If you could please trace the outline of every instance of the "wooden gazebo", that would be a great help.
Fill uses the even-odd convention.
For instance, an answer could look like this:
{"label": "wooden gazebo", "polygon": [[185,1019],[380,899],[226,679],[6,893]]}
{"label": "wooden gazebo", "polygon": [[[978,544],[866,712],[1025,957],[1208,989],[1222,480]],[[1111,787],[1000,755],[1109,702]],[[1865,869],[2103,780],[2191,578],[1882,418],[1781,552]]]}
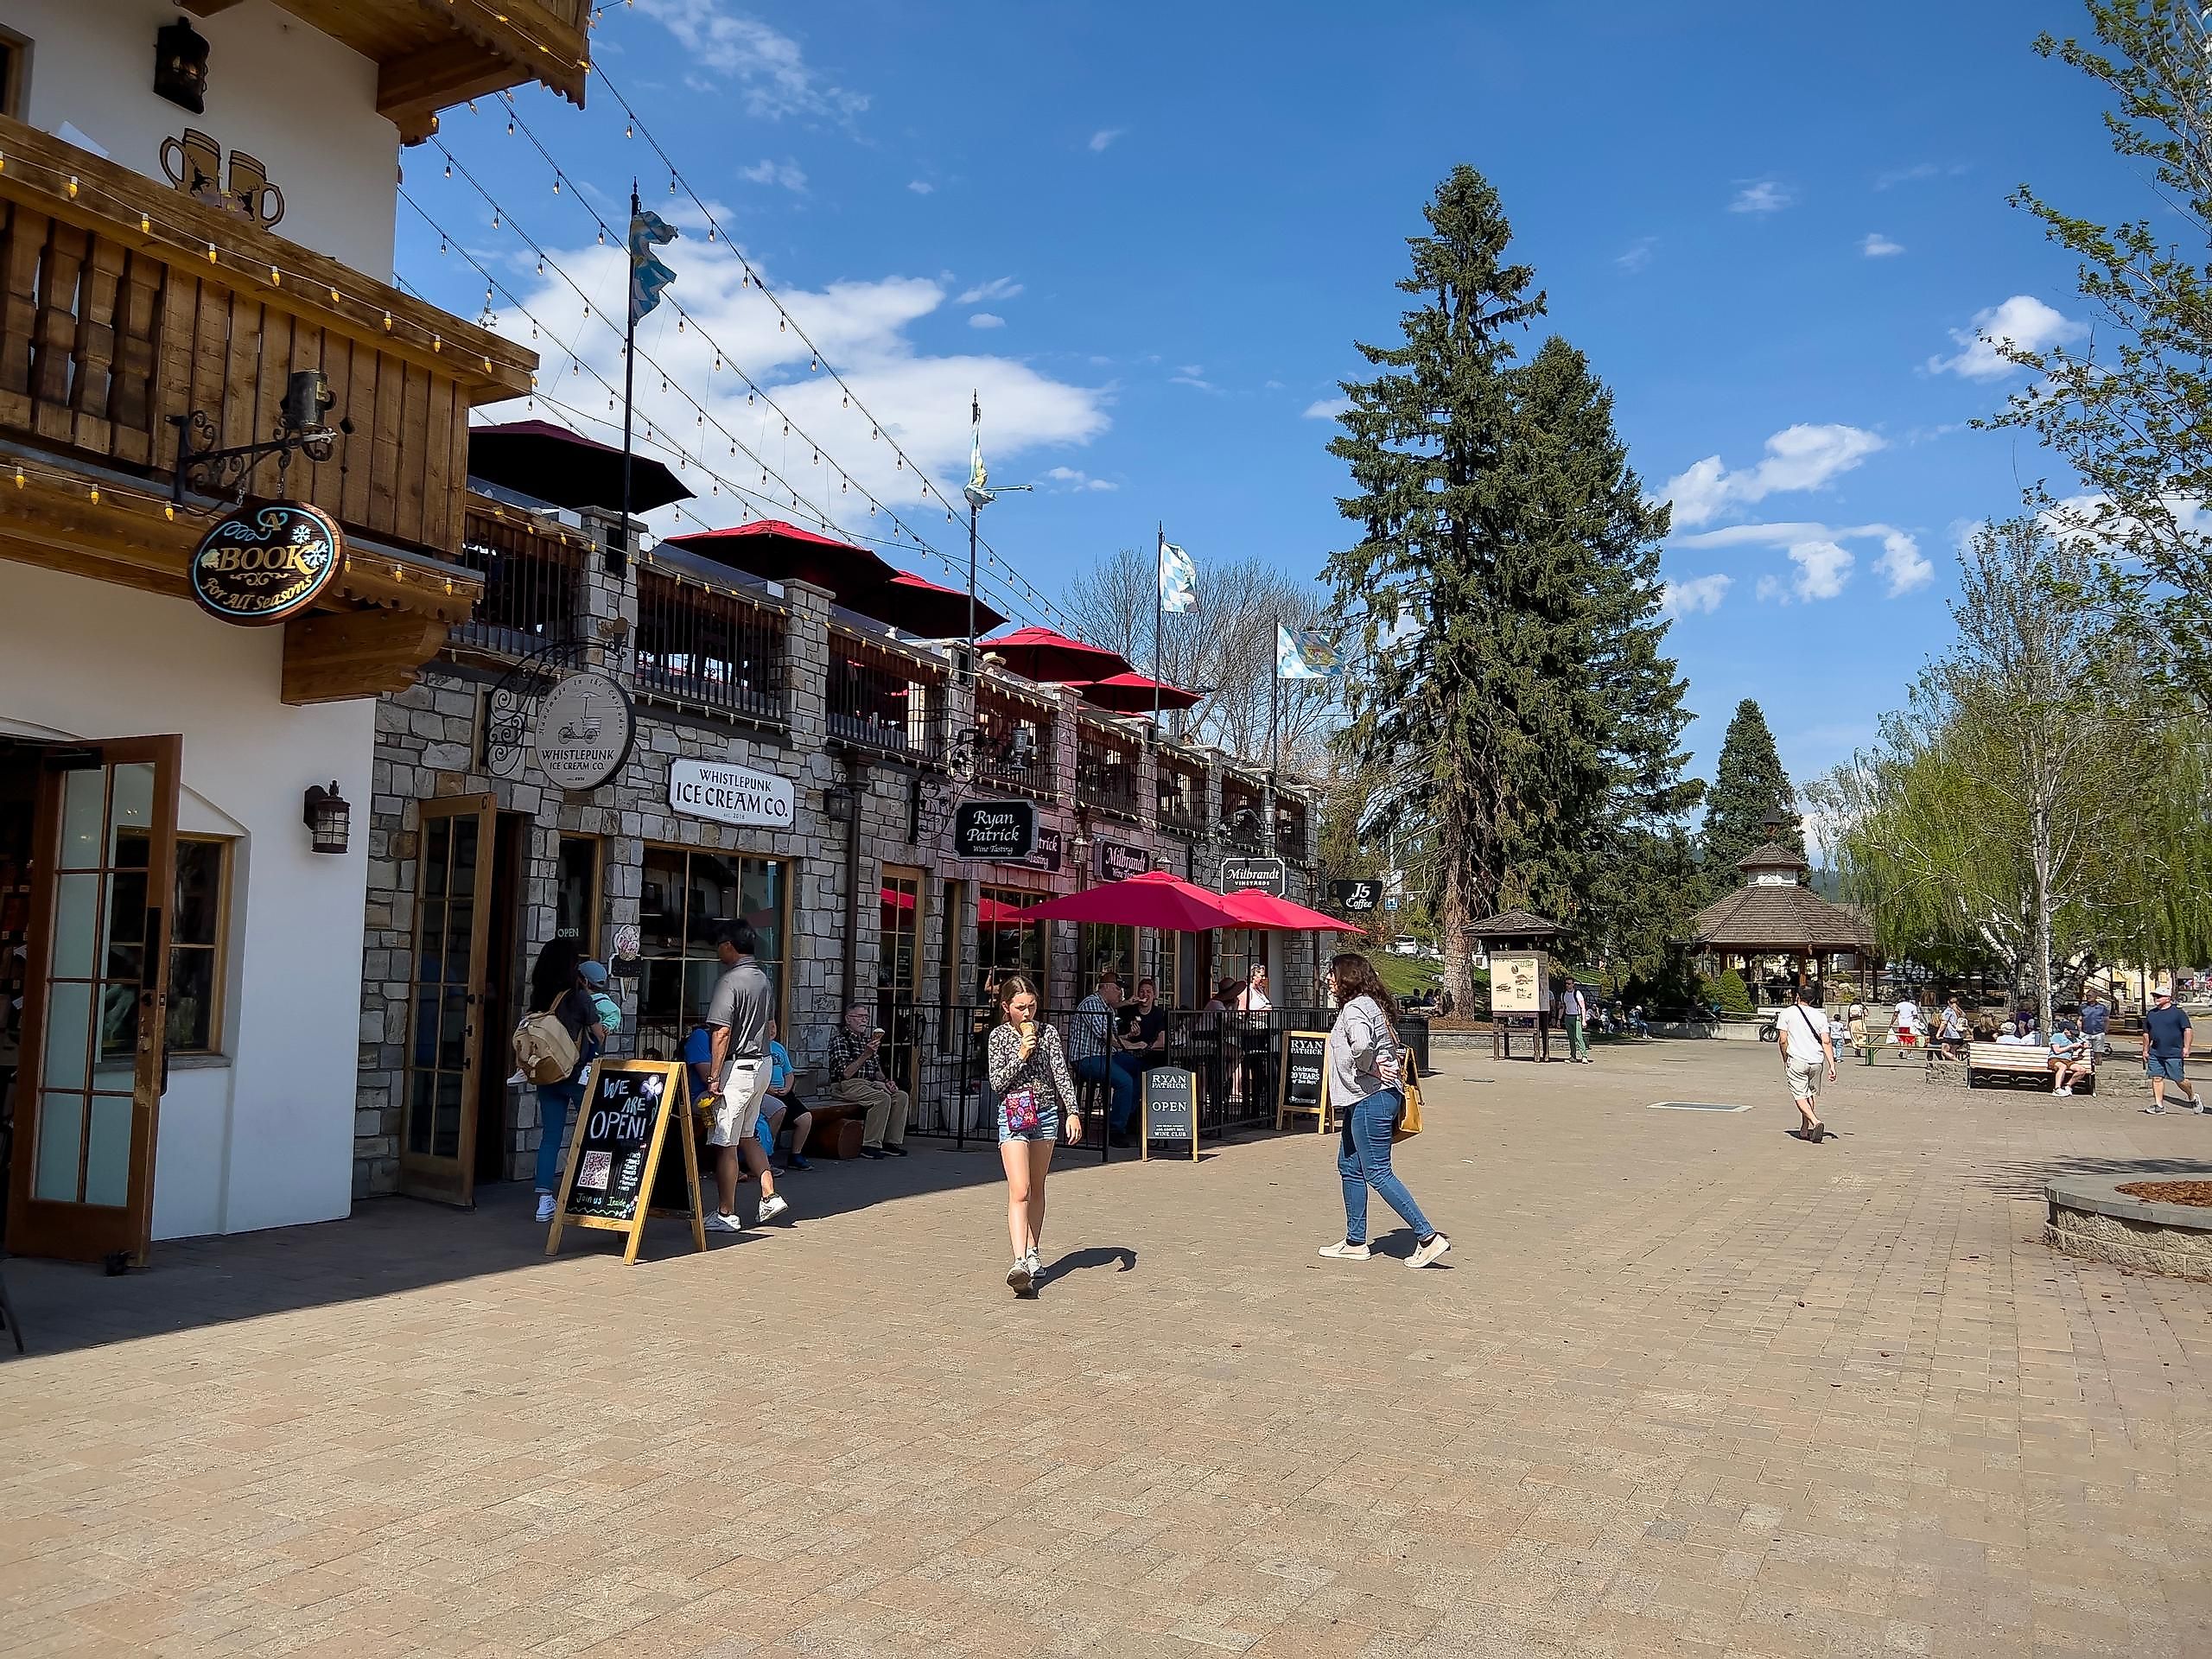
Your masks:
{"label": "wooden gazebo", "polygon": [[1825,900],[1801,881],[1809,867],[1801,855],[1775,842],[1766,842],[1737,862],[1745,884],[1706,907],[1693,921],[1692,943],[1696,952],[1716,960],[1719,971],[1734,966],[1751,975],[1760,962],[1780,958],[1790,961],[1794,985],[1809,972],[1823,983],[1836,969],[1838,957],[1850,956],[1864,996],[1875,949],[1871,927],[1859,911]]}

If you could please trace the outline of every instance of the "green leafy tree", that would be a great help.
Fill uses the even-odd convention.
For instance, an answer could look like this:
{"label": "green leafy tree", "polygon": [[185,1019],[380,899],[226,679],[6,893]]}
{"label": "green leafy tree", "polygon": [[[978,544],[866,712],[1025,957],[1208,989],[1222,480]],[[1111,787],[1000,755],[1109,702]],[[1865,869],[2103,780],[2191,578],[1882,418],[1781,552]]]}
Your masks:
{"label": "green leafy tree", "polygon": [[[2192,691],[2201,709],[2212,698],[2212,543],[2202,510],[2212,499],[2212,270],[2203,254],[2212,231],[2212,75],[2208,75],[2208,28],[2194,0],[2088,0],[2094,41],[2041,36],[2035,48],[2103,83],[2115,100],[2104,120],[2113,148],[2146,179],[2153,216],[2111,225],[2063,211],[2024,185],[2012,200],[2042,221],[2048,238],[2078,257],[2078,289],[2102,320],[2086,337],[2034,351],[1993,336],[1996,349],[2034,371],[2035,379],[1991,424],[2031,428],[2071,465],[2087,490],[2058,497],[2040,483],[2029,492],[2032,503],[2109,555],[2085,591],[2093,600],[2121,594],[2150,610],[2159,626],[2146,636],[2157,670]],[[2184,243],[2169,240],[2176,225],[2187,227]]]}
{"label": "green leafy tree", "polygon": [[1442,935],[1448,985],[1463,998],[1470,988],[1464,925],[1493,910],[1524,904],[1576,924],[1616,836],[1659,825],[1694,803],[1698,787],[1681,779],[1682,684],[1662,650],[1656,545],[1668,526],[1666,508],[1649,506],[1613,428],[1611,398],[1580,353],[1554,338],[1522,365],[1510,338],[1543,312],[1530,267],[1506,261],[1510,230],[1496,193],[1476,170],[1462,165],[1441,184],[1425,209],[1428,233],[1409,238],[1413,271],[1397,285],[1418,302],[1402,315],[1399,345],[1357,346],[1378,376],[1343,385],[1350,403],[1330,451],[1350,467],[1354,491],[1338,506],[1363,532],[1357,545],[1332,556],[1325,575],[1364,645],[1348,683],[1340,753],[1380,781],[1359,827],[1363,842],[1389,837],[1425,849],[1430,906]]}
{"label": "green leafy tree", "polygon": [[[1796,794],[1783,770],[1770,729],[1757,701],[1747,699],[1739,702],[1725,734],[1712,787],[1707,795],[1700,849],[1701,899],[1707,903],[1741,884],[1737,861],[1771,838],[1802,856],[1806,849],[1802,823],[1796,809]],[[1778,813],[1783,823],[1778,836],[1766,820]]]}

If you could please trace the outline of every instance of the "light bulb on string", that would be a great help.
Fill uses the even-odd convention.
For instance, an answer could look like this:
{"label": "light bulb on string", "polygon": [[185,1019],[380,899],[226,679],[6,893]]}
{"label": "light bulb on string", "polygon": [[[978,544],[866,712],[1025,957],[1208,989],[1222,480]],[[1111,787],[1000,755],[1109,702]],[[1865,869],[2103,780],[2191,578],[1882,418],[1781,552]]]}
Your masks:
{"label": "light bulb on string", "polygon": [[444,177],[449,180],[453,174],[453,167],[449,157],[444,165]]}
{"label": "light bulb on string", "polygon": [[599,229],[597,235],[597,242],[599,245],[606,245],[606,233],[603,226]]}

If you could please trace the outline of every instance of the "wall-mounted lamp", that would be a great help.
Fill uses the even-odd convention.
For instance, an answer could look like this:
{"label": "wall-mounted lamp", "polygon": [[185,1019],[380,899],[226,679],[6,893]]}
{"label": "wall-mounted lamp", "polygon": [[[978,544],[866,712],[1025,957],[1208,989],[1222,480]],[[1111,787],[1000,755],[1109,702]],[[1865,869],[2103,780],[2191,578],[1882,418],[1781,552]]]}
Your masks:
{"label": "wall-mounted lamp", "polygon": [[208,73],[209,43],[181,16],[156,33],[156,59],[153,89],[156,95],[197,114],[202,114]]}
{"label": "wall-mounted lamp", "polygon": [[335,780],[326,789],[321,785],[309,785],[304,796],[303,821],[311,830],[312,850],[318,854],[343,855],[347,851],[350,826],[350,804],[340,794]]}

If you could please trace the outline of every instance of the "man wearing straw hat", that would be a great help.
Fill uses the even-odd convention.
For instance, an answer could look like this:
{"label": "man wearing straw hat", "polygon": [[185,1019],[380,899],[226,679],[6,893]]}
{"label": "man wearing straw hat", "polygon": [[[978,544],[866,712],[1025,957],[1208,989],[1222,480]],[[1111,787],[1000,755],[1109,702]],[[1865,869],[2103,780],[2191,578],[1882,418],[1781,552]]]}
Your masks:
{"label": "man wearing straw hat", "polygon": [[2152,989],[2152,1007],[2145,1012],[2142,1053],[2152,1094],[2152,1103],[2142,1109],[2150,1116],[2164,1112],[2164,1092],[2169,1082],[2181,1091],[2187,1109],[2202,1115],[2212,1110],[2184,1079],[2184,1068],[2192,1041],[2191,1023],[2186,1012],[2173,1005],[2171,980],[2163,976]]}

